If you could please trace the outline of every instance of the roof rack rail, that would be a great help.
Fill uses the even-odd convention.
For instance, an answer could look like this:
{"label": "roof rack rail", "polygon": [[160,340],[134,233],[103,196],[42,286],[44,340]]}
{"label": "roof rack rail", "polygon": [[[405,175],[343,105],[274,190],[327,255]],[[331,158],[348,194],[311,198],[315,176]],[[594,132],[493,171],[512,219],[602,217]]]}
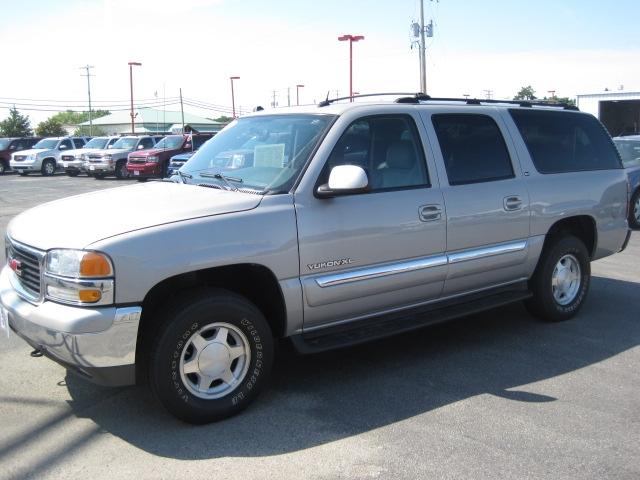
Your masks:
{"label": "roof rack rail", "polygon": [[343,100],[348,100],[354,98],[361,98],[379,96],[390,96],[413,95],[422,95],[417,93],[409,92],[388,92],[386,93],[360,94],[351,96],[339,97],[331,99],[328,98],[328,94],[326,99],[318,103],[318,107],[325,107],[330,105],[335,102]]}
{"label": "roof rack rail", "polygon": [[538,106],[562,108],[568,110],[579,111],[578,107],[566,103],[549,101],[515,100],[508,100],[490,99],[435,97],[431,97],[422,93],[417,93],[410,97],[401,97],[395,100],[396,103],[409,103],[418,104],[422,102],[432,101],[449,102],[463,102],[468,105],[495,104],[511,104],[523,107],[529,107]]}

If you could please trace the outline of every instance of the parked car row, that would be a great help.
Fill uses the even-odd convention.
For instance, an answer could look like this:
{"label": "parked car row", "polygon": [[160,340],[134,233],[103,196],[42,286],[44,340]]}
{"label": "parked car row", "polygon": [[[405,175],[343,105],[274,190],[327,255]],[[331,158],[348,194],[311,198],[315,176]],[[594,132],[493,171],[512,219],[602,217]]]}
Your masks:
{"label": "parked car row", "polygon": [[[46,177],[52,175],[58,170],[63,170],[68,176],[76,176],[83,173],[98,179],[108,176],[114,176],[119,179],[133,177],[143,181],[149,178],[161,178],[172,175],[185,160],[184,155],[188,157],[215,134],[197,134],[193,133],[163,136],[141,135],[90,137],[20,138],[0,138],[0,174],[11,169],[24,176],[37,171]],[[169,168],[174,156],[179,157],[173,167]]]}

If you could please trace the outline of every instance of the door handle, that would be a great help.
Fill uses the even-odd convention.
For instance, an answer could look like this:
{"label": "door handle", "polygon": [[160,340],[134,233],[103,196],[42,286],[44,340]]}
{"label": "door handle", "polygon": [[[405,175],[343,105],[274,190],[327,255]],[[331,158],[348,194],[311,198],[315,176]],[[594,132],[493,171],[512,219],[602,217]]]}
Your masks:
{"label": "door handle", "polygon": [[435,204],[431,205],[426,205],[419,207],[419,217],[421,221],[425,222],[439,220],[442,215],[442,210],[440,205]]}
{"label": "door handle", "polygon": [[517,195],[512,195],[514,196],[509,196],[504,198],[503,202],[504,210],[509,211],[516,211],[522,209],[523,202],[521,197]]}

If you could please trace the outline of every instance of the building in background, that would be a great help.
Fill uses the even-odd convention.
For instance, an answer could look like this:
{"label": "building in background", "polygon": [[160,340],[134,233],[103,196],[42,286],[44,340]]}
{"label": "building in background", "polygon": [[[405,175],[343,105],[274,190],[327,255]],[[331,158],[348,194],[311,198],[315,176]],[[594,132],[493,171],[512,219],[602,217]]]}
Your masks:
{"label": "building in background", "polygon": [[[178,111],[166,111],[149,108],[140,108],[135,111],[134,125],[135,133],[181,133],[182,127],[182,114]],[[131,133],[131,119],[129,111],[119,111],[93,120],[93,127],[102,134],[110,135]],[[185,131],[206,132],[219,132],[226,124],[185,112],[184,117]],[[88,130],[89,121],[77,125]]]}
{"label": "building in background", "polygon": [[607,91],[600,93],[585,94],[577,95],[577,105],[580,110],[594,115],[603,123],[613,137],[617,136],[635,134],[640,134],[640,92],[628,92],[621,90],[616,91]]}

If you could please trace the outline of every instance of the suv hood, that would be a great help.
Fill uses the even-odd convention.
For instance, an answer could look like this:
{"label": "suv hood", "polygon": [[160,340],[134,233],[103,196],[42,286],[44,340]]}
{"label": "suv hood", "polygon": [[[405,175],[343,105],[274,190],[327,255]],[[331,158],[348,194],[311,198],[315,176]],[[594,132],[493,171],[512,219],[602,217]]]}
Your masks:
{"label": "suv hood", "polygon": [[153,148],[151,149],[147,149],[135,152],[131,152],[137,157],[147,157],[165,152],[179,151],[180,149],[181,148],[175,149],[157,149]]}
{"label": "suv hood", "polygon": [[253,194],[215,189],[193,185],[168,182],[152,182],[87,193],[43,204],[26,211],[13,219],[6,230],[9,236],[16,241],[44,250],[55,248],[84,248],[97,241],[128,232],[174,222],[253,209],[260,204],[262,196]]}
{"label": "suv hood", "polygon": [[27,150],[23,150],[16,152],[19,155],[36,155],[41,153],[48,152],[53,151],[51,152],[56,152],[56,150],[44,149],[31,149]]}
{"label": "suv hood", "polygon": [[100,149],[95,151],[95,153],[106,154],[118,154],[130,152],[131,152],[135,151],[131,149],[117,148],[119,149],[112,148],[108,148],[110,149]]}

